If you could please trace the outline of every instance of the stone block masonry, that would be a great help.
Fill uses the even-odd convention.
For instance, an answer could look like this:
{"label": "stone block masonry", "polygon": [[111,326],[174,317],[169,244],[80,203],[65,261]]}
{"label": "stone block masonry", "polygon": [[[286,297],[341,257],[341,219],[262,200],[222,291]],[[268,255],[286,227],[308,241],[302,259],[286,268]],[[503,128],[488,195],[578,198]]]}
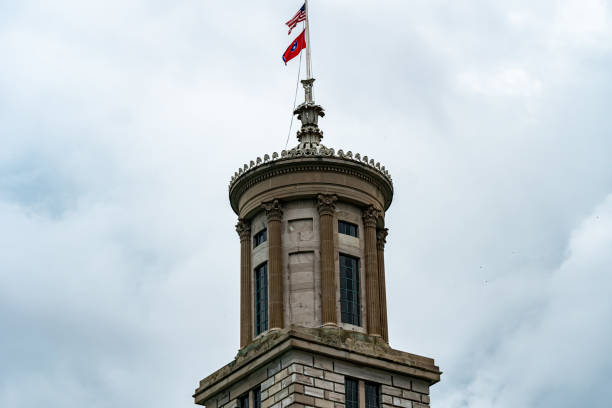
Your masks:
{"label": "stone block masonry", "polygon": [[361,366],[338,359],[334,359],[303,351],[291,350],[243,379],[205,401],[207,408],[241,408],[238,402],[240,397],[259,388],[261,392],[261,408],[339,408],[345,405],[345,379],[349,377],[361,382],[374,382],[380,385],[381,407],[390,408],[425,408],[429,406],[429,384],[424,380],[388,371]]}

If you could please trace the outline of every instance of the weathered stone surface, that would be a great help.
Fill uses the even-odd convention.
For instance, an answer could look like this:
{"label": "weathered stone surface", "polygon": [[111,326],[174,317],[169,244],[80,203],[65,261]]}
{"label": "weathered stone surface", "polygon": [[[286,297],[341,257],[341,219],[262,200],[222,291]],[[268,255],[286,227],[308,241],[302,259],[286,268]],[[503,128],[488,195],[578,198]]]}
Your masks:
{"label": "weathered stone surface", "polygon": [[281,388],[283,388],[287,387],[292,384],[293,384],[295,379],[294,374],[291,375],[282,380],[281,384]]}
{"label": "weathered stone surface", "polygon": [[319,379],[315,379],[315,385],[317,388],[321,388],[327,390],[333,391],[334,387],[334,386],[333,382],[328,381]]}
{"label": "weathered stone surface", "polygon": [[304,388],[304,394],[307,395],[314,396],[312,397],[324,398],[324,390],[318,388],[306,386]]}
{"label": "weathered stone surface", "polygon": [[314,367],[330,371],[333,371],[333,363],[331,359],[322,356],[316,355],[314,357]]}
{"label": "weathered stone surface", "polygon": [[207,401],[206,400],[205,406],[208,408],[217,408],[218,406],[217,399],[213,398]]}
{"label": "weathered stone surface", "polygon": [[296,393],[303,394],[304,392],[304,385],[302,384],[292,384],[286,388],[288,389],[290,394]]}
{"label": "weathered stone surface", "polygon": [[325,391],[325,399],[330,400],[341,403],[345,403],[345,395],[343,394],[338,393],[330,391]]}
{"label": "weathered stone surface", "polygon": [[304,375],[307,375],[312,377],[316,377],[322,379],[324,378],[323,374],[323,370],[315,368],[308,367],[304,367]]}
{"label": "weathered stone surface", "polygon": [[283,400],[282,401],[281,406],[282,408],[286,408],[287,407],[295,402],[295,397],[296,396],[292,395],[290,396],[289,396]]}
{"label": "weathered stone surface", "polygon": [[222,406],[229,402],[229,392],[227,391],[218,397],[218,405],[221,406]]}
{"label": "weathered stone surface", "polygon": [[[288,280],[287,286],[288,294],[288,308],[286,317],[290,320],[290,324],[308,327],[320,325],[320,298],[318,284],[319,276],[315,273],[317,269],[315,263],[316,258],[315,251],[306,251],[302,242],[299,242],[292,245],[288,243],[284,246],[289,246],[285,256],[289,258],[287,274]],[[290,250],[300,248],[300,252],[291,253]],[[312,229],[312,218],[310,222]]]}
{"label": "weathered stone surface", "polygon": [[275,402],[281,401],[281,400],[285,398],[289,395],[289,391],[288,387],[286,388],[281,390],[274,395],[274,398]]}
{"label": "weathered stone surface", "polygon": [[421,380],[416,379],[412,379],[412,390],[423,394],[429,394],[429,383],[426,382]]}
{"label": "weathered stone surface", "polygon": [[393,374],[393,386],[405,389],[410,390],[412,389],[411,385],[411,381],[409,377],[398,375],[400,374]]}
{"label": "weathered stone surface", "polygon": [[289,375],[289,373],[288,369],[283,369],[274,375],[275,381],[277,383],[281,381]]}
{"label": "weathered stone surface", "polygon": [[421,395],[421,401],[426,404],[429,404],[430,402],[430,397],[427,395]]}
{"label": "weathered stone surface", "polygon": [[229,390],[229,395],[230,399],[238,398],[245,393],[254,388],[263,382],[268,378],[267,374],[269,370],[264,367],[254,371],[247,378],[242,381],[235,384]]}
{"label": "weathered stone surface", "polygon": [[413,391],[408,391],[404,390],[402,393],[402,398],[407,399],[418,402],[421,402],[421,395],[423,395]]}
{"label": "weathered stone surface", "polygon": [[334,402],[319,398],[315,398],[315,407],[322,408],[334,408]]}
{"label": "weathered stone surface", "polygon": [[303,374],[304,366],[303,366],[299,364],[293,364],[288,367],[287,368],[289,374],[297,373],[302,374]]}
{"label": "weathered stone surface", "polygon": [[393,398],[392,396],[383,394],[382,397],[382,403],[385,404],[393,404]]}
{"label": "weathered stone surface", "polygon": [[261,390],[264,391],[268,389],[270,387],[275,384],[275,380],[274,377],[271,377],[265,381],[261,383]]}
{"label": "weathered stone surface", "polygon": [[343,384],[345,380],[343,375],[342,375],[327,371],[326,372],[325,370],[324,375],[325,380]]}
{"label": "weathered stone surface", "polygon": [[313,357],[311,353],[306,352],[299,350],[293,350],[282,357],[281,362],[282,368],[286,368],[288,366],[292,364],[297,363],[301,364],[305,366],[313,366]]}
{"label": "weathered stone surface", "polygon": [[[344,376],[381,384],[383,403],[391,402],[384,396],[392,396],[403,400],[427,404],[429,399],[417,399],[417,395],[427,393],[430,383],[437,381],[439,374],[432,360],[393,350],[381,341],[360,333],[351,333],[338,329],[312,329],[292,328],[268,335],[241,350],[235,361],[203,381],[200,389],[196,391],[196,403],[203,405],[212,399],[218,403],[216,407],[209,403],[209,408],[221,408],[232,400],[260,385],[262,392],[262,401],[266,401],[268,408],[293,394],[298,395],[305,390],[295,388],[308,386],[320,390],[315,396],[307,396],[339,403],[345,391]],[[303,403],[297,401],[293,404],[314,405],[314,401]],[[406,373],[401,376],[398,371]]]}
{"label": "weathered stone surface", "polygon": [[262,401],[261,407],[264,408],[268,408],[272,407],[275,403],[274,398],[269,398],[264,401]]}
{"label": "weathered stone surface", "polygon": [[291,377],[291,382],[293,383],[297,383],[312,386],[314,385],[314,379],[310,377],[304,375],[298,374],[292,374]]}
{"label": "weathered stone surface", "polygon": [[282,386],[281,385],[283,384],[279,383],[275,383],[275,384],[271,386],[267,389],[270,397],[271,396],[272,396],[281,390]]}
{"label": "weathered stone surface", "polygon": [[402,390],[397,388],[392,387],[390,386],[382,385],[381,388],[381,393],[393,396],[401,397],[402,395]]}
{"label": "weathered stone surface", "polygon": [[281,364],[280,359],[279,359],[270,364],[267,370],[268,376],[269,377],[273,376],[281,370]]}
{"label": "weathered stone surface", "polygon": [[403,398],[393,397],[393,405],[404,408],[412,408],[412,402]]}
{"label": "weathered stone surface", "polygon": [[295,401],[296,403],[300,403],[305,405],[308,406],[314,406],[315,401],[314,397],[303,394],[295,393],[294,395]]}
{"label": "weathered stone surface", "polygon": [[370,381],[375,382],[386,385],[391,385],[391,375],[378,370],[362,367],[352,364],[341,361],[336,361],[334,365],[335,372],[341,374]]}

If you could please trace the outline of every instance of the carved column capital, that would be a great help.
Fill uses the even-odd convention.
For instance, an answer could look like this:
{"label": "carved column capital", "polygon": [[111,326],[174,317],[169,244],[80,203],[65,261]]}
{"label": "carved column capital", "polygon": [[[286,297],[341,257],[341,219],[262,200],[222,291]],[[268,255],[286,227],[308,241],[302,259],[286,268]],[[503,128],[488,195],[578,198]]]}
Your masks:
{"label": "carved column capital", "polygon": [[320,215],[329,215],[333,216],[335,212],[335,204],[338,199],[336,195],[329,195],[319,194],[317,198],[318,200],[317,208]]}
{"label": "carved column capital", "polygon": [[268,221],[281,221],[283,212],[279,200],[274,200],[266,203],[262,203],[262,207],[266,212],[267,217]]}
{"label": "carved column capital", "polygon": [[241,241],[250,239],[251,229],[250,223],[247,221],[243,219],[239,219],[237,224],[236,225],[236,232],[237,232],[239,236]]}
{"label": "carved column capital", "polygon": [[385,229],[381,229],[377,230],[377,249],[380,250],[384,250],[384,249],[386,242],[386,238],[388,235],[388,228],[383,228]]}
{"label": "carved column capital", "polygon": [[363,216],[364,226],[367,227],[371,227],[375,228],[377,223],[377,219],[381,216],[381,214],[380,210],[376,209],[374,206],[370,205],[363,210]]}

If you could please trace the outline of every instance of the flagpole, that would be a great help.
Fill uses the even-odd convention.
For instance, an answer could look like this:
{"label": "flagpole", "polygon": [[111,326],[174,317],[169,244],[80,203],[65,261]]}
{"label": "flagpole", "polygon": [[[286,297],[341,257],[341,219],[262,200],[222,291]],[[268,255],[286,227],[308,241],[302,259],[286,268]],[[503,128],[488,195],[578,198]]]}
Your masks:
{"label": "flagpole", "polygon": [[310,46],[309,23],[309,4],[308,0],[305,0],[306,17],[305,24],[306,49],[306,60],[307,76],[307,80],[311,80],[311,64],[310,60],[311,60]]}

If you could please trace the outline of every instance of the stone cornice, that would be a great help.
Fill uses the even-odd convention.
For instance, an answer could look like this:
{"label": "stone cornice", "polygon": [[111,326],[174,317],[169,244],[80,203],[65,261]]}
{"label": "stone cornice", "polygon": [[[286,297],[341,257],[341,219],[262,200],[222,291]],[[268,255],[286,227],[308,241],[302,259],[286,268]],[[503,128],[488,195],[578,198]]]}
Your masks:
{"label": "stone cornice", "polygon": [[367,155],[362,157],[359,153],[354,154],[350,151],[346,152],[340,150],[336,153],[333,148],[329,149],[324,146],[320,145],[317,147],[302,149],[295,148],[288,151],[284,149],[280,155],[275,151],[271,156],[267,154],[263,158],[259,157],[254,161],[252,159],[249,164],[244,164],[244,166],[238,170],[230,180],[229,189],[231,191],[236,183],[249,173],[259,167],[270,163],[304,157],[331,158],[335,158],[351,162],[358,163],[370,168],[382,176],[392,185],[392,179],[390,174],[386,169],[373,159],[369,159]]}
{"label": "stone cornice", "polygon": [[264,181],[274,177],[301,172],[327,172],[343,174],[353,176],[373,185],[383,193],[386,202],[385,207],[390,205],[393,194],[393,185],[389,176],[384,173],[376,167],[354,159],[346,159],[347,155],[342,154],[344,158],[340,156],[320,156],[304,155],[284,158],[261,163],[235,176],[230,184],[229,196],[231,205],[235,212],[239,213],[238,202],[241,196],[250,188]]}

